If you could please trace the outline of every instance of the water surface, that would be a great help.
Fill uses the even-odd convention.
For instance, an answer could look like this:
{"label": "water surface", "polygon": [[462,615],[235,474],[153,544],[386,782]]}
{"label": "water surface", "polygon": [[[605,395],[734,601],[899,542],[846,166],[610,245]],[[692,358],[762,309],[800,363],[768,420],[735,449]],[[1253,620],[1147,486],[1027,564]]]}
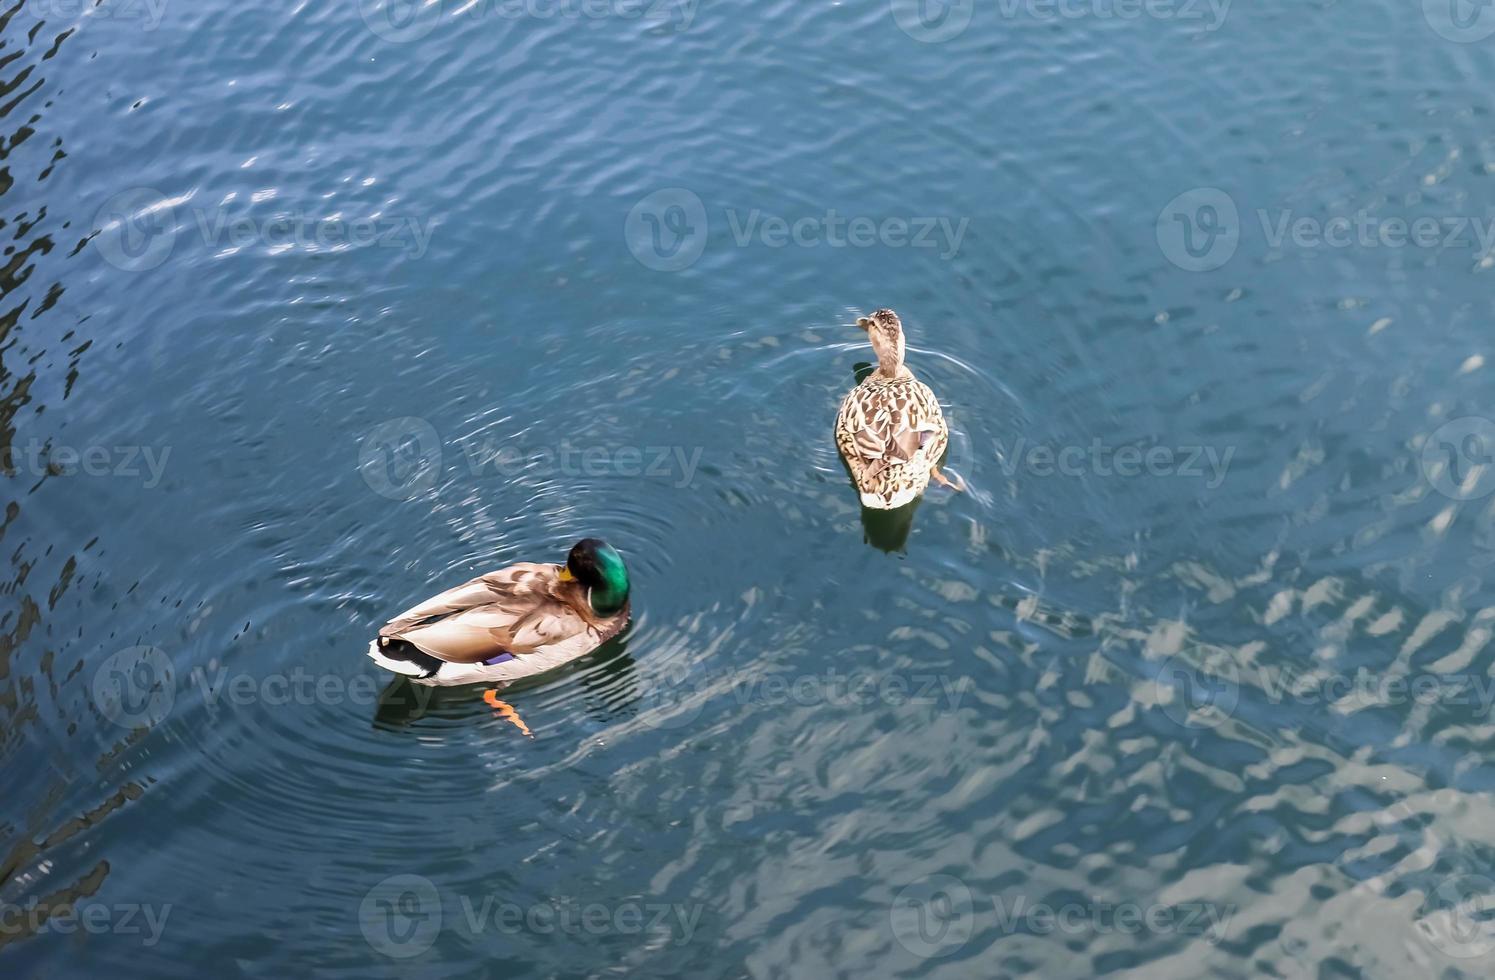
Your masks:
{"label": "water surface", "polygon": [[[1480,977],[1492,973],[1492,724],[1492,317],[1495,10],[1388,2],[1190,6],[826,3],[599,5],[133,4],[16,3],[2,13],[0,433],[9,452],[0,679],[0,969],[15,977],[383,976]],[[635,582],[633,628],[594,657],[509,694],[536,738],[494,717],[475,691],[393,692],[361,651],[380,622],[431,592],[512,560],[554,560],[585,534],[602,534],[626,554]],[[865,521],[829,436],[836,404],[870,354],[853,318],[881,305],[904,315],[914,369],[943,399],[964,496],[934,488],[902,527]]]}

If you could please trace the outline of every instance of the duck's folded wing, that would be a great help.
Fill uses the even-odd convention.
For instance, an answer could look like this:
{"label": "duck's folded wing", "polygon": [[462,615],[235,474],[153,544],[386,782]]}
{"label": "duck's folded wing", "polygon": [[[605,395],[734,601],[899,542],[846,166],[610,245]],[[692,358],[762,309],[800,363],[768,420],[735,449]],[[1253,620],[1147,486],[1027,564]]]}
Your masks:
{"label": "duck's folded wing", "polygon": [[861,428],[854,432],[852,438],[852,444],[858,456],[867,460],[880,460],[884,458],[889,446],[889,433],[884,429],[875,428],[869,425]]}
{"label": "duck's folded wing", "polygon": [[480,577],[436,595],[405,611],[381,628],[380,635],[394,637],[421,623],[480,606],[501,602],[506,598],[548,592],[548,584],[555,576],[558,566],[532,563],[520,563]]}
{"label": "duck's folded wing", "polygon": [[520,656],[561,642],[584,631],[588,626],[577,614],[563,603],[546,598],[509,596],[507,600],[460,611],[430,623],[403,630],[398,636],[431,656],[451,663],[477,663],[505,654]]}

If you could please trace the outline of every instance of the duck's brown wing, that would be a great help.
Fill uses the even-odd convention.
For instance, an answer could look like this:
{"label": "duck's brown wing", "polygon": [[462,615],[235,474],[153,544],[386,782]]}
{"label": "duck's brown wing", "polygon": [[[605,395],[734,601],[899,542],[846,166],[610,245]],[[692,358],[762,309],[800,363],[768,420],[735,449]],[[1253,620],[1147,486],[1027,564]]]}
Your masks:
{"label": "duck's brown wing", "polygon": [[889,467],[909,462],[937,436],[944,426],[936,402],[926,386],[909,379],[886,383],[864,383],[847,396],[838,417],[837,428],[838,443],[859,487],[866,490],[874,487],[879,476]]}
{"label": "duck's brown wing", "polygon": [[478,663],[506,653],[519,657],[560,644],[585,632],[589,626],[570,606],[558,600],[546,598],[522,603],[494,603],[457,612],[435,621],[403,631],[398,638],[409,642],[430,656],[452,663]]}
{"label": "duck's brown wing", "polygon": [[519,656],[561,642],[587,629],[587,623],[566,603],[555,597],[559,566],[526,563],[507,567],[442,593],[406,611],[381,629],[380,635],[410,642],[423,652],[450,663],[476,663],[507,652]]}

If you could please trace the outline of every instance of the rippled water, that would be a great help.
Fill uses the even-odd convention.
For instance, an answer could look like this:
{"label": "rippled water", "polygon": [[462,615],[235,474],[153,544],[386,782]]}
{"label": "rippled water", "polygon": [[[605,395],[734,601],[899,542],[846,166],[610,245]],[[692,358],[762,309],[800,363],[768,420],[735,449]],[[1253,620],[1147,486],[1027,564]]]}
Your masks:
{"label": "rippled water", "polygon": [[[789,3],[262,5],[112,0],[90,6],[17,0],[1,12],[0,85],[0,430],[8,460],[0,688],[0,968],[6,976],[587,976],[1483,977],[1495,972],[1494,656],[1495,452],[1490,353],[1495,265],[1494,8],[1427,4]],[[390,688],[362,651],[379,622],[435,590],[515,559],[553,560],[585,533],[612,540],[633,569],[635,621],[628,633],[573,668],[506,693],[536,737],[494,717],[475,691]],[[853,317],[879,305],[904,315],[914,368],[942,398],[965,496],[934,488],[911,515],[864,517],[829,436],[836,403],[870,355]]]}

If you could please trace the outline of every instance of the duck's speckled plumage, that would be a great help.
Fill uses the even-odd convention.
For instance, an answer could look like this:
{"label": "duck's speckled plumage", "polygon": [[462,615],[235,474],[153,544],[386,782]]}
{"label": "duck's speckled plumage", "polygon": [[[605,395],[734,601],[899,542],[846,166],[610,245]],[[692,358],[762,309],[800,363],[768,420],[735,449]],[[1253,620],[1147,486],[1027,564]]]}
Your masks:
{"label": "duck's speckled plumage", "polygon": [[948,429],[935,394],[903,365],[904,344],[901,324],[893,311],[884,309],[857,321],[867,331],[880,360],[879,367],[845,396],[834,426],[837,445],[850,470],[865,507],[891,510],[911,502],[923,493],[948,444]]}

